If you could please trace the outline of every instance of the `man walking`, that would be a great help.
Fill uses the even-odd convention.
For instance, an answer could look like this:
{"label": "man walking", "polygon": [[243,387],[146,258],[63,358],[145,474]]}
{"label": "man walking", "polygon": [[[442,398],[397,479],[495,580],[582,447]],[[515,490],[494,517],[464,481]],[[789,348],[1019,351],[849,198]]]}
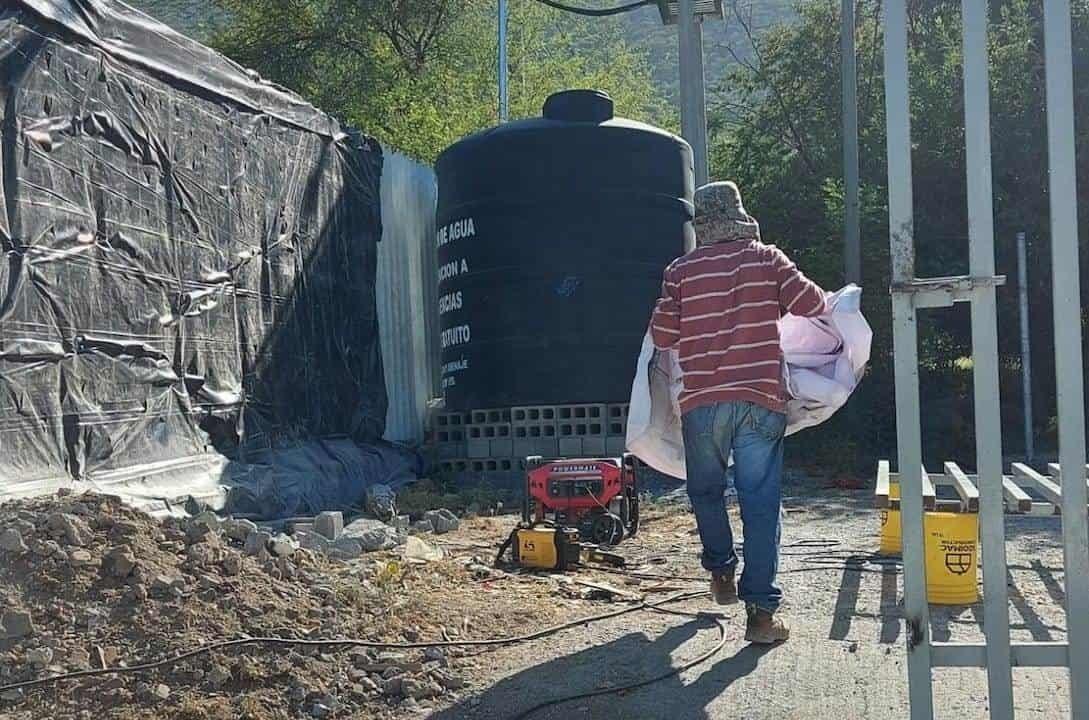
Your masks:
{"label": "man walking", "polygon": [[[650,322],[654,344],[659,350],[677,349],[683,374],[683,389],[680,399],[687,471],[687,487],[703,547],[702,564],[712,575],[711,590],[718,604],[747,603],[747,641],[766,645],[788,639],[790,630],[776,615],[783,594],[776,584],[779,553],[781,486],[786,398],[778,321],[786,313],[812,317],[826,312],[825,291],[804,276],[782,251],[761,242],[758,222],[745,211],[737,185],[729,181],[704,184],[695,194],[697,248],[672,263],[664,272],[663,290]],[[726,511],[727,469],[731,451],[743,526],[745,564],[738,593],[734,580],[738,560]]]}

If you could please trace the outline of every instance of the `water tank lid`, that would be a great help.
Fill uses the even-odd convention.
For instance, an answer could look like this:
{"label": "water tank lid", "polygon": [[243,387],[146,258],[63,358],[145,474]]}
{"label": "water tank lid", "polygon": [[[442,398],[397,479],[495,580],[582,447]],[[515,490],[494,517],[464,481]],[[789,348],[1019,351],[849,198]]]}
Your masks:
{"label": "water tank lid", "polygon": [[549,96],[543,105],[542,114],[546,119],[569,122],[582,122],[599,123],[611,120],[614,116],[614,104],[612,99],[607,93],[595,90],[579,89],[558,92]]}

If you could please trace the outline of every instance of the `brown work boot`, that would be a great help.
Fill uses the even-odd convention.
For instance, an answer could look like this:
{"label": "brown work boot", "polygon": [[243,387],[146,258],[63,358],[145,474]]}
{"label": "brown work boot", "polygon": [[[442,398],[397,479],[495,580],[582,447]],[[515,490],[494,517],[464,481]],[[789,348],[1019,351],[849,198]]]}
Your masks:
{"label": "brown work boot", "polygon": [[713,573],[711,583],[711,591],[716,603],[720,605],[728,605],[738,603],[738,596],[735,581],[734,571],[731,569],[725,571]]}
{"label": "brown work boot", "polygon": [[772,612],[750,605],[747,609],[747,622],[745,640],[753,644],[769,645],[788,640],[790,633],[789,628]]}

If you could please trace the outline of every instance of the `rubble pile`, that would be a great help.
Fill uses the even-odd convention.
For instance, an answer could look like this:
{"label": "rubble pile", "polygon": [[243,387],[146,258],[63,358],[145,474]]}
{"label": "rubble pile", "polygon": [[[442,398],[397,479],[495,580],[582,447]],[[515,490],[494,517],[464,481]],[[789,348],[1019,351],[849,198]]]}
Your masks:
{"label": "rubble pile", "polygon": [[[364,518],[345,524],[339,513],[328,513],[294,527],[291,534],[242,519],[221,518],[209,511],[188,519],[154,519],[103,495],[83,494],[0,504],[0,686],[71,671],[134,665],[243,635],[311,638],[353,637],[392,643],[457,636],[445,626],[452,612],[434,599],[446,591],[452,603],[463,592],[467,603],[475,602],[471,571],[415,532],[446,533],[458,529],[458,517],[440,510],[413,524],[407,516],[389,516],[389,522]],[[0,716],[15,718],[70,717],[284,717],[405,717],[456,700],[463,685],[454,665],[463,654],[458,649],[389,651],[284,645],[213,651],[148,672],[86,678],[36,689],[9,691],[0,696]]]}

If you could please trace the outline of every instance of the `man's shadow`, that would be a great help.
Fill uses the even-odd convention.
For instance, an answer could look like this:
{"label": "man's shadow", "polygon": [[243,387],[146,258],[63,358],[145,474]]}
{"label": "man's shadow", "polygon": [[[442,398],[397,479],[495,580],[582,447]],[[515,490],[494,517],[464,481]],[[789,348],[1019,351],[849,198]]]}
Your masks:
{"label": "man's shadow", "polygon": [[[579,693],[623,686],[663,674],[702,653],[718,642],[719,632],[707,620],[693,620],[671,628],[653,641],[641,632],[632,632],[614,640],[535,665],[501,681],[480,693],[431,716],[432,720],[453,720],[465,718],[511,719],[544,701],[562,699]],[[689,671],[700,675],[686,685],[675,675],[638,689],[555,704],[532,713],[527,720],[586,718],[594,720],[627,720],[634,718],[667,717],[671,720],[711,720],[706,707],[738,680],[753,672],[762,657],[775,647],[742,645],[732,639],[720,653]],[[547,641],[543,640],[542,654],[547,654]]]}

